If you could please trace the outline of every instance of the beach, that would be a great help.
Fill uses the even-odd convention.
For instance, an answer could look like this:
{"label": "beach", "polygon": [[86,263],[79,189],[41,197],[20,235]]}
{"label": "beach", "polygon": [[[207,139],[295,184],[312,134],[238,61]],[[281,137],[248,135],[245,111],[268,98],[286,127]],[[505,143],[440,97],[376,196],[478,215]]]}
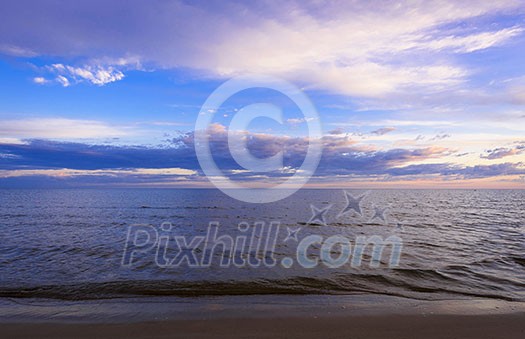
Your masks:
{"label": "beach", "polygon": [[223,338],[237,337],[242,338],[424,338],[523,338],[525,334],[525,314],[510,314],[508,315],[459,316],[442,315],[384,316],[317,318],[305,318],[229,319],[223,320],[152,322],[122,324],[1,324],[0,330],[6,338],[113,338],[117,337],[130,338]]}
{"label": "beach", "polygon": [[[429,302],[410,300],[404,298],[362,295],[358,296],[298,296],[264,297],[260,296],[179,299],[153,299],[146,301],[112,301],[85,303],[73,303],[67,306],[58,306],[41,301],[32,307],[25,306],[24,313],[8,319],[1,318],[0,332],[7,338],[112,338],[116,337],[135,338],[298,338],[502,338],[523,338],[525,331],[525,304],[487,300],[451,300],[444,302]],[[16,312],[16,305],[7,306],[4,301],[2,311]],[[40,309],[37,315],[35,309]]]}

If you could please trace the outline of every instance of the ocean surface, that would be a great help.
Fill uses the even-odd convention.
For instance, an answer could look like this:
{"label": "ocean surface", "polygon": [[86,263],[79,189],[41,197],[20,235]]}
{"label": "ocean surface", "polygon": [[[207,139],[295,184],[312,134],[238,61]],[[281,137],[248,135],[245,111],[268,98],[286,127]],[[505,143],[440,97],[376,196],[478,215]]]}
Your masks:
{"label": "ocean surface", "polygon": [[[343,190],[302,190],[279,202],[267,204],[248,204],[231,199],[216,189],[92,189],[10,190],[0,190],[0,298],[47,298],[59,300],[85,300],[134,297],[175,296],[193,297],[215,295],[274,294],[377,294],[429,300],[438,300],[482,297],[525,302],[525,190],[347,190],[354,197],[363,196],[360,213],[353,211],[341,214],[347,205]],[[216,250],[210,266],[193,268],[190,260],[181,260],[180,265],[159,266],[159,258],[174,258],[180,249],[172,239],[184,237],[187,246],[195,236],[206,236],[210,222],[217,224],[221,235],[228,235],[235,239],[250,233],[256,222],[279,224],[274,250],[275,265],[220,265],[221,259],[229,254]],[[305,238],[313,235],[326,239],[335,235],[347,238],[354,247],[357,237],[379,236],[382,240],[392,236],[402,240],[402,248],[398,266],[389,267],[390,246],[385,249],[378,267],[370,267],[371,253],[365,252],[361,265],[357,267],[348,264],[333,268],[318,260],[315,267],[308,268],[298,264],[284,265],[283,258],[296,260],[298,243]],[[148,250],[142,238],[127,238],[136,225],[152,225],[167,241]],[[312,205],[317,209],[327,208],[323,216],[326,224],[309,222],[312,217]],[[308,251],[310,260],[319,259],[320,244],[313,244]],[[341,255],[342,246],[333,246],[330,255],[335,258]],[[202,248],[197,248],[193,254],[202,256]],[[123,258],[129,258],[129,265],[123,265]],[[129,250],[142,249],[131,256]],[[169,221],[171,229],[165,227]]]}

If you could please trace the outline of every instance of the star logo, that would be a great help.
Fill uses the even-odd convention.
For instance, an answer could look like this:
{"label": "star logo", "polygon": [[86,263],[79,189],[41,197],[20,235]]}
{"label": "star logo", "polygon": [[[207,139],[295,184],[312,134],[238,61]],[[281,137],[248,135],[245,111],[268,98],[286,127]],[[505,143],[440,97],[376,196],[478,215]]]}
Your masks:
{"label": "star logo", "polygon": [[301,229],[300,227],[296,228],[293,228],[287,227],[287,233],[288,233],[285,239],[284,238],[284,242],[286,242],[290,240],[298,241],[298,234]]}
{"label": "star logo", "polygon": [[308,224],[314,224],[326,226],[325,216],[326,214],[332,206],[333,205],[330,205],[324,208],[319,209],[317,208],[312,204],[310,205],[312,213],[312,216],[308,222]]}
{"label": "star logo", "polygon": [[375,206],[374,209],[374,214],[370,220],[371,221],[372,221],[377,218],[381,220],[384,224],[386,221],[386,219],[384,213],[389,209],[387,208],[381,208],[377,206]]}
{"label": "star logo", "polygon": [[352,211],[355,211],[357,214],[362,215],[361,206],[361,202],[365,196],[366,194],[361,195],[361,196],[356,198],[346,191],[344,191],[344,193],[346,201],[346,207],[339,213],[338,217],[339,217]]}

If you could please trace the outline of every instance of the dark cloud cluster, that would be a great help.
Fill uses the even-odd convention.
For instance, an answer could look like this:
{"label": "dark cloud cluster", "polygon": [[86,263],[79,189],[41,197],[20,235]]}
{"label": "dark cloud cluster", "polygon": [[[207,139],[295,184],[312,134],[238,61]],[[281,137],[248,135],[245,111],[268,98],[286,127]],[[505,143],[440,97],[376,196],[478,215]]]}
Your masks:
{"label": "dark cloud cluster", "polygon": [[382,128],[372,131],[371,134],[379,135],[383,135],[391,132],[397,129],[394,127],[385,127],[383,128]]}
{"label": "dark cloud cluster", "polygon": [[[0,144],[0,154],[10,155],[0,158],[0,169],[5,173],[9,171],[67,169],[91,171],[95,170],[152,169],[177,168],[191,170],[198,174],[202,174],[194,149],[194,138],[191,132],[171,140],[171,147],[140,147],[97,145],[43,140],[27,140],[25,144]],[[481,178],[505,175],[521,175],[525,173],[522,163],[509,163],[493,165],[483,165],[467,167],[445,163],[415,165],[410,163],[440,158],[454,153],[450,149],[439,147],[430,147],[410,149],[403,148],[384,150],[361,144],[344,134],[329,134],[322,137],[323,151],[320,163],[315,176],[319,178],[332,178],[350,176],[358,176],[364,178],[375,176],[391,177],[436,175],[460,178]],[[245,144],[254,156],[261,158],[268,157],[282,151],[284,158],[284,169],[264,174],[268,179],[288,176],[301,166],[308,148],[309,140],[305,137],[295,137],[239,132],[234,139],[236,143]],[[222,125],[213,125],[208,131],[211,150],[215,161],[222,170],[236,180],[251,180],[253,173],[244,171],[233,159],[230,155],[227,130]],[[129,170],[121,175],[100,173],[87,177],[83,182],[92,183],[153,183],[171,180],[169,175],[139,175],[130,175]],[[5,176],[0,181],[3,185],[19,179]],[[203,181],[202,175],[191,175],[190,180]],[[34,185],[36,174],[26,181]],[[44,175],[39,171],[38,176]]]}
{"label": "dark cloud cluster", "polygon": [[31,140],[26,144],[8,144],[0,145],[0,153],[12,154],[13,157],[0,159],[0,168],[9,170],[20,169],[49,169],[66,168],[84,170],[89,170],[123,168],[164,168],[175,167],[195,169],[198,165],[193,149],[186,147],[161,148],[97,145],[91,145],[79,143],[50,141],[46,140]]}
{"label": "dark cloud cluster", "polygon": [[501,147],[493,149],[485,150],[485,154],[481,154],[480,157],[483,158],[491,160],[500,159],[509,156],[517,155],[522,153],[525,152],[525,142],[519,142],[516,146],[508,147]]}
{"label": "dark cloud cluster", "polygon": [[507,175],[520,175],[525,174],[525,168],[523,163],[506,163],[490,165],[461,166],[442,163],[440,164],[427,164],[413,165],[397,168],[393,168],[386,170],[386,173],[393,176],[433,175],[440,175],[446,177],[455,177],[458,179],[472,179],[492,177]]}

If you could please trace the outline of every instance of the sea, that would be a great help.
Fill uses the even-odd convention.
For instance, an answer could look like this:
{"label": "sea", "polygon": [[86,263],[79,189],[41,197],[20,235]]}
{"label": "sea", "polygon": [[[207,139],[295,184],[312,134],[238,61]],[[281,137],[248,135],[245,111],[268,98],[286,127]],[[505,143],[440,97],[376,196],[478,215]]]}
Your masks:
{"label": "sea", "polygon": [[[525,302],[525,190],[377,190],[303,189],[277,203],[257,204],[238,201],[215,189],[90,188],[86,189],[0,189],[0,300],[29,300],[48,299],[60,301],[177,296],[191,298],[208,296],[269,295],[388,295],[420,300],[435,300],[485,298]],[[206,252],[211,227],[214,241],[232,239],[229,250],[225,244],[215,246],[214,252]],[[374,244],[366,242],[373,239],[383,241],[383,250],[375,253]],[[361,263],[355,264],[356,250],[363,241]],[[360,203],[348,209],[349,199]],[[261,232],[271,224],[274,231]]]}

